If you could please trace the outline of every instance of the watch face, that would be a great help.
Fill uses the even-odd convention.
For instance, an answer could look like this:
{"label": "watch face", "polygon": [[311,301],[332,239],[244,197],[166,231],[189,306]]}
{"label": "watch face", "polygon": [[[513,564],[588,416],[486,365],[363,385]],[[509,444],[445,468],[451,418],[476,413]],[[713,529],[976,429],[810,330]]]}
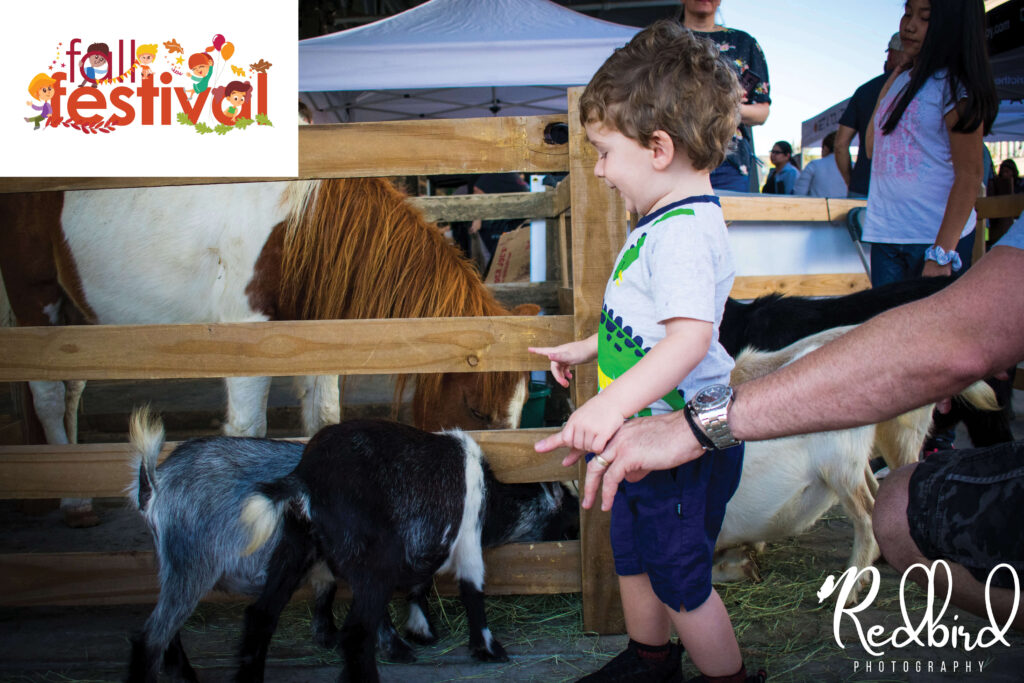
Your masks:
{"label": "watch face", "polygon": [[701,389],[694,397],[694,401],[700,409],[713,409],[727,402],[732,397],[732,389],[728,385],[716,384]]}

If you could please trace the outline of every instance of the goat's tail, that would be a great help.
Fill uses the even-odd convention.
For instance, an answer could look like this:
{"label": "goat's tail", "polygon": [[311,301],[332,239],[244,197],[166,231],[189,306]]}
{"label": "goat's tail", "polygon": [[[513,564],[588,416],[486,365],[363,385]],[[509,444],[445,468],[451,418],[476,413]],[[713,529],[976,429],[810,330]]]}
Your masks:
{"label": "goat's tail", "polygon": [[155,473],[157,461],[165,439],[165,433],[162,420],[151,412],[150,407],[146,405],[136,409],[130,417],[130,440],[134,454],[133,467],[138,473],[133,483],[129,485],[126,493],[130,504],[145,515],[156,492],[156,480]]}
{"label": "goat's tail", "polygon": [[984,381],[977,381],[958,394],[957,398],[964,401],[976,409],[984,411],[998,411],[1000,408],[995,392],[992,387]]}
{"label": "goat's tail", "polygon": [[248,530],[250,541],[241,556],[249,556],[265,544],[277,530],[286,507],[291,504],[304,518],[309,519],[308,493],[300,480],[292,474],[281,479],[260,485],[260,492],[250,495],[243,503],[240,519],[242,526]]}

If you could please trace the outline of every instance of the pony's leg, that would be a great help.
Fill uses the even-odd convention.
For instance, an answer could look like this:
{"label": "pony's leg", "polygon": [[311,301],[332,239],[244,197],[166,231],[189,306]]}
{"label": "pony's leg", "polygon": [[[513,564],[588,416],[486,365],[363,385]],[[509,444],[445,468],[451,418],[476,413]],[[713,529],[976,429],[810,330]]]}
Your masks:
{"label": "pony's leg", "polygon": [[[47,443],[62,445],[70,443],[65,426],[66,394],[64,381],[32,381],[29,385],[33,398],[34,409],[43,428]],[[99,518],[92,509],[91,500],[86,498],[63,498],[61,502],[61,510],[66,525],[76,528],[96,526],[99,522]]]}
{"label": "pony's leg", "polygon": [[311,436],[319,431],[322,427],[340,422],[340,406],[338,376],[305,376],[297,378],[298,392],[302,405],[302,417],[305,436]]}
{"label": "pony's leg", "polygon": [[82,395],[86,384],[86,380],[70,380],[65,382],[65,407],[64,424],[69,443],[77,443],[78,417],[78,410]]}
{"label": "pony's leg", "polygon": [[225,381],[227,393],[227,419],[223,427],[224,434],[228,436],[240,436],[261,437],[265,436],[267,427],[266,418],[267,401],[271,378],[267,377],[227,377]]}

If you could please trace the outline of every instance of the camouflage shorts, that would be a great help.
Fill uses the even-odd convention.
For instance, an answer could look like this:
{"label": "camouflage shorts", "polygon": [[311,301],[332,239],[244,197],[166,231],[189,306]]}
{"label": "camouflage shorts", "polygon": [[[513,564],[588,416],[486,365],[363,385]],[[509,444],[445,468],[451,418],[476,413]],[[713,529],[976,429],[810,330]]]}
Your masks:
{"label": "camouflage shorts", "polygon": [[[1024,440],[985,448],[936,452],[918,464],[910,480],[907,513],[911,536],[925,557],[932,559],[946,559],[964,566],[983,584],[994,566],[1003,563],[1011,565],[1024,583],[1024,534],[1021,530],[1020,512],[1024,507]],[[1013,579],[1008,571],[1002,569],[992,577],[992,586],[1013,588]]]}

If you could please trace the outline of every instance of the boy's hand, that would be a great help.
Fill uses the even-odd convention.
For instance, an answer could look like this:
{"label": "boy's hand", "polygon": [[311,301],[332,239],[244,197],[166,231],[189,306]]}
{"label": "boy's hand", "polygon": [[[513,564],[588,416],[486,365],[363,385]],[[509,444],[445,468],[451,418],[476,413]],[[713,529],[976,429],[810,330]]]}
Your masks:
{"label": "boy's hand", "polygon": [[563,461],[564,465],[572,464],[579,458],[579,452],[601,452],[609,440],[623,424],[625,418],[607,401],[603,401],[596,396],[572,414],[560,433],[547,438],[535,445],[536,451],[545,452],[565,445],[574,451]]}
{"label": "boy's hand", "polygon": [[556,381],[563,387],[568,387],[569,381],[573,377],[571,369],[573,366],[588,362],[597,356],[591,352],[591,345],[587,343],[588,339],[583,341],[572,342],[555,347],[528,347],[528,351],[540,355],[546,356],[551,362],[551,372]]}

